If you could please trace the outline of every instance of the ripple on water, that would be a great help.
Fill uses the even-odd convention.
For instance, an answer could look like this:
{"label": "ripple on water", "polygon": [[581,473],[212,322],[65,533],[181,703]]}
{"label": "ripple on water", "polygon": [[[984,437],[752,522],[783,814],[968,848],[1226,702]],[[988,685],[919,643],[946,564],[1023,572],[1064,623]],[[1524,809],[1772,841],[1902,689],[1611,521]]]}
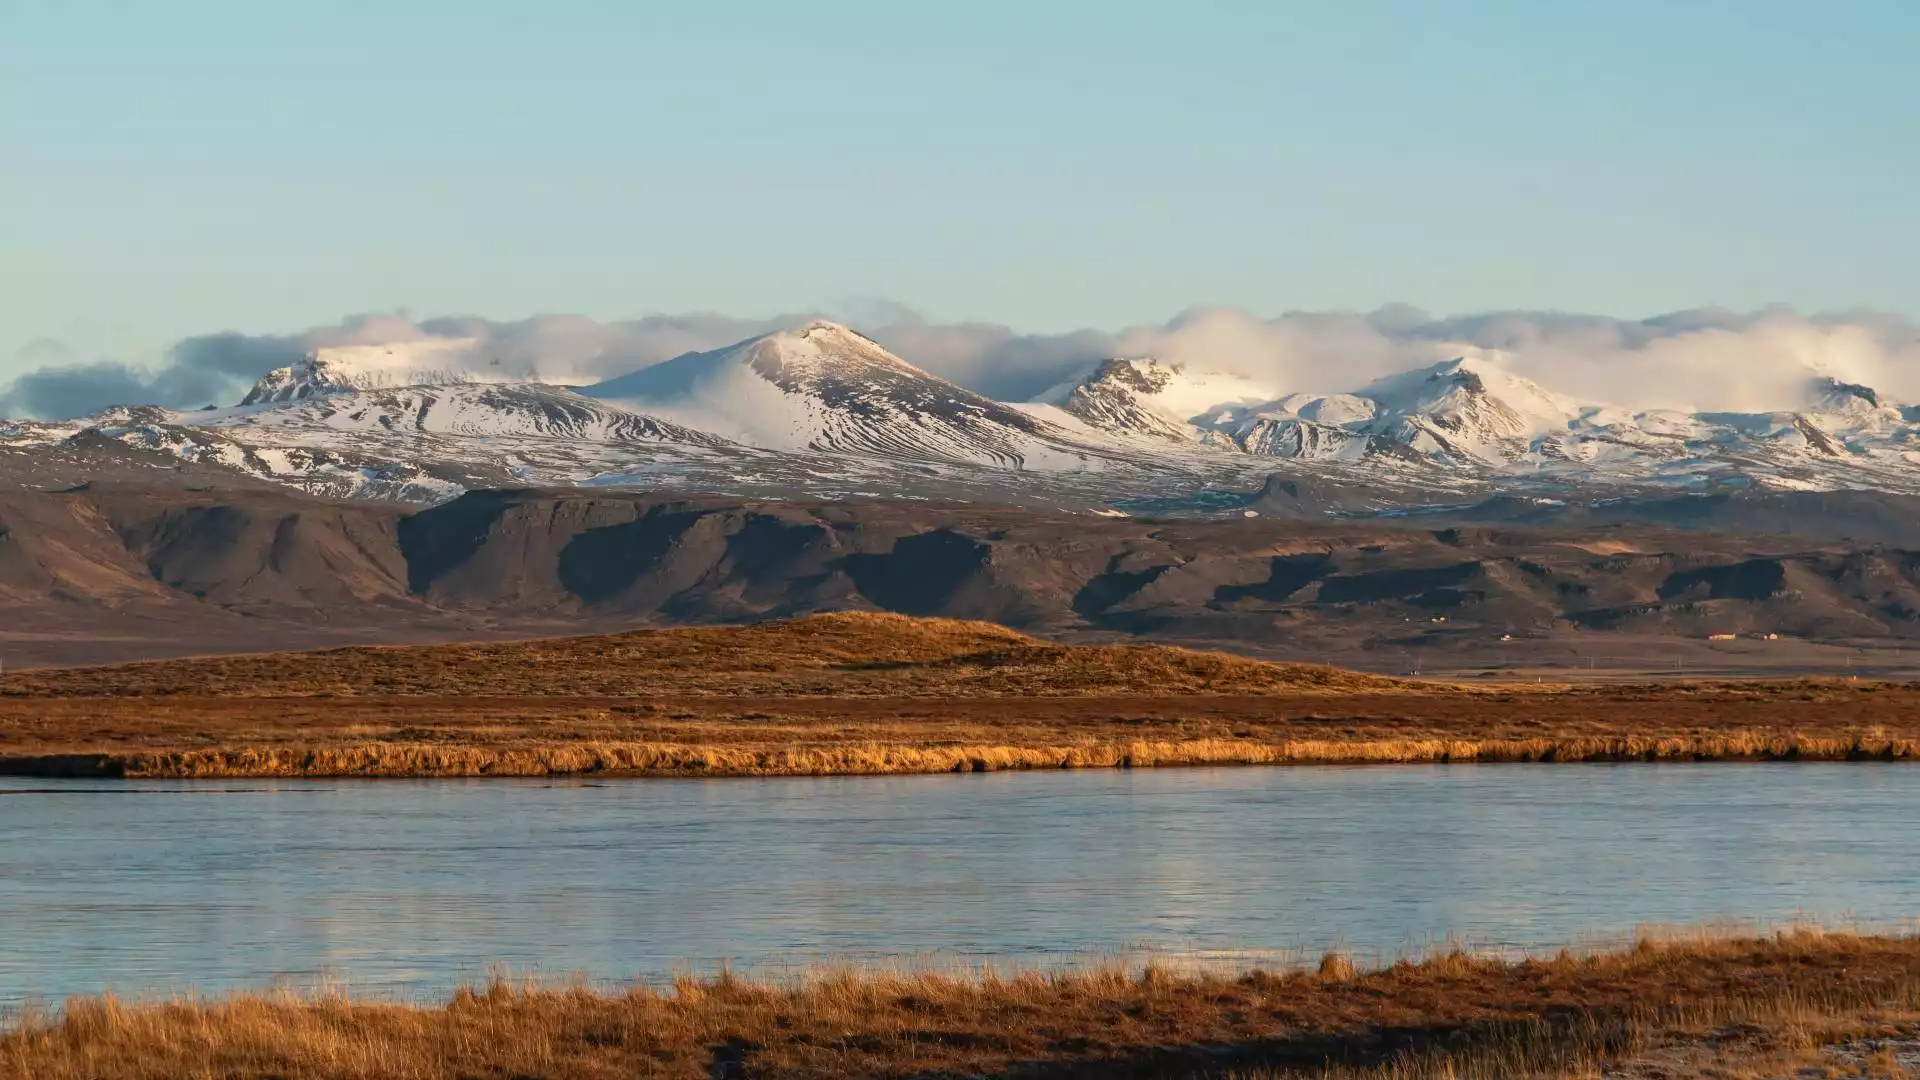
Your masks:
{"label": "ripple on water", "polygon": [[0,1002],[87,992],[247,986],[335,977],[368,992],[433,993],[501,964],[517,971],[621,981],[721,963],[778,972],[825,961],[1068,964],[1126,955],[1218,965],[1273,963],[1338,946],[1362,956],[1388,956],[1452,940],[1480,948],[1546,948],[1655,923],[1906,920],[1920,909],[1920,769],[1899,765],[1765,764],[1172,769],[859,778],[617,782],[475,781],[125,783],[14,780],[0,796]]}

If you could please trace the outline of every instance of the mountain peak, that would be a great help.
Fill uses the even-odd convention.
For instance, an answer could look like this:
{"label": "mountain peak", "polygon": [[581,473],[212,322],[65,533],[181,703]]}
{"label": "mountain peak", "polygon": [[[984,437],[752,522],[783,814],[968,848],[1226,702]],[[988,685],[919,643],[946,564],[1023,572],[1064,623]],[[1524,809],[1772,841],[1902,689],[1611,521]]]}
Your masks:
{"label": "mountain peak", "polygon": [[1057,401],[1063,411],[1094,428],[1121,434],[1139,434],[1177,442],[1191,441],[1195,433],[1175,403],[1164,400],[1178,373],[1155,359],[1116,357],[1101,361],[1091,373],[1044,396],[1042,400]]}
{"label": "mountain peak", "polygon": [[1117,387],[1141,393],[1156,394],[1165,390],[1182,369],[1162,362],[1155,357],[1113,357],[1101,361],[1088,372],[1048,393],[1045,398],[1067,402],[1073,395],[1096,387],[1107,386]]}
{"label": "mountain peak", "polygon": [[811,320],[796,327],[790,328],[785,332],[805,336],[818,332],[830,333],[864,337],[843,324],[827,319],[822,318]]}
{"label": "mountain peak", "polygon": [[1885,403],[1875,390],[1863,384],[1847,382],[1833,376],[1816,376],[1811,383],[1812,400],[1816,407],[1827,407],[1839,411],[1858,409],[1880,409]]}
{"label": "mountain peak", "polygon": [[[737,348],[764,342],[796,343],[805,342],[816,348],[887,351],[872,339],[846,325],[827,319],[814,319],[804,323],[773,331],[733,346]],[[889,353],[887,355],[900,363],[907,363]]]}
{"label": "mountain peak", "polygon": [[257,382],[240,404],[244,406],[296,402],[326,395],[417,386],[526,383],[575,384],[584,381],[571,371],[543,372],[535,359],[507,359],[491,354],[477,337],[429,337],[388,343],[319,347],[294,364],[270,371]]}
{"label": "mountain peak", "polygon": [[1189,364],[1142,356],[1107,358],[1078,380],[1057,387],[1038,400],[1058,404],[1067,412],[1092,427],[1119,434],[1143,435],[1178,442],[1192,441],[1197,435],[1195,425],[1210,420],[1213,414],[1255,407],[1279,397],[1278,389],[1266,381],[1231,372],[1202,370]]}
{"label": "mountain peak", "polygon": [[1430,382],[1452,382],[1479,392],[1484,391],[1488,380],[1501,381],[1509,380],[1534,386],[1530,381],[1513,374],[1500,357],[1464,355],[1434,363],[1419,371]]}
{"label": "mountain peak", "polygon": [[1510,460],[1516,451],[1514,443],[1563,430],[1583,411],[1581,405],[1512,372],[1498,357],[1466,355],[1380,380],[1359,392],[1377,403],[1381,417],[1398,440],[1429,456],[1487,461]]}
{"label": "mountain peak", "polygon": [[585,389],[589,396],[643,405],[733,440],[769,449],[800,449],[1023,467],[1046,458],[1078,465],[1083,456],[1065,432],[1014,407],[994,401],[916,367],[855,330],[830,321],[817,320],[707,352],[689,353]]}
{"label": "mountain peak", "polygon": [[297,401],[328,394],[413,385],[446,385],[480,380],[466,368],[479,343],[474,338],[428,338],[373,345],[321,347],[294,364],[270,371],[259,380],[241,402],[242,406]]}
{"label": "mountain peak", "polygon": [[827,370],[860,370],[883,369],[902,372],[931,379],[935,377],[892,353],[870,338],[842,324],[822,319],[761,336],[719,351],[718,356],[739,351],[746,356],[750,365],[765,378],[778,383]]}
{"label": "mountain peak", "polygon": [[1500,356],[1463,355],[1377,380],[1358,393],[1388,403],[1409,399],[1432,404],[1453,396],[1491,397],[1528,410],[1573,413],[1578,411],[1577,404],[1512,371]]}
{"label": "mountain peak", "polygon": [[1094,370],[1088,381],[1114,380],[1133,384],[1142,389],[1156,389],[1164,383],[1174,369],[1162,365],[1158,359],[1150,356],[1136,357],[1114,357],[1102,361]]}

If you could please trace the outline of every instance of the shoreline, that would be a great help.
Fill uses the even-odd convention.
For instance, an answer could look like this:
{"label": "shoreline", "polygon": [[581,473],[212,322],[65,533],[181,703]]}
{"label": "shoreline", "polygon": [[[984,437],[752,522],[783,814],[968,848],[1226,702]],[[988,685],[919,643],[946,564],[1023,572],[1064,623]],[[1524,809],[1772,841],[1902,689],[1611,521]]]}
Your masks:
{"label": "shoreline", "polygon": [[58,779],[375,779],[591,777],[628,779],[894,776],[1021,771],[1247,766],[1251,767],[1473,764],[1515,764],[1869,762],[1908,763],[1920,760],[1920,739],[1736,731],[1730,734],[1516,739],[1307,740],[1272,743],[1215,739],[1050,745],[931,746],[906,744],[784,748],[762,746],[631,742],[563,742],[505,747],[470,744],[373,742],[330,747],[250,746],[173,750],[67,752],[0,756],[0,776]]}
{"label": "shoreline", "polygon": [[1672,1063],[1849,1062],[1893,1047],[1920,1050],[1920,937],[1789,929],[1758,937],[1676,936],[1598,950],[1502,957],[1452,951],[1362,969],[1337,952],[1304,969],[1185,974],[1153,964],[1062,972],[827,971],[789,982],[758,982],[724,971],[712,977],[681,976],[669,987],[606,988],[497,979],[424,1005],[291,990],[130,1001],[107,996],[70,999],[58,1012],[28,1010],[0,1025],[0,1077],[45,1080],[147,1080],[186,1075],[364,1080],[397,1074],[424,1080],[483,1075],[558,1080],[562,1077],[1038,1076],[1065,1077],[1333,1076],[1394,1078],[1571,1073],[1606,1065],[1616,1075],[1673,1075]]}
{"label": "shoreline", "polygon": [[1673,761],[1903,761],[1920,757],[1920,685],[1826,680],[1527,687],[1419,682],[1158,645],[1058,645],[986,623],[847,613],[741,626],[641,630],[570,638],[212,657],[0,674],[0,775],[180,778],[577,776],[836,776],[1210,765]]}

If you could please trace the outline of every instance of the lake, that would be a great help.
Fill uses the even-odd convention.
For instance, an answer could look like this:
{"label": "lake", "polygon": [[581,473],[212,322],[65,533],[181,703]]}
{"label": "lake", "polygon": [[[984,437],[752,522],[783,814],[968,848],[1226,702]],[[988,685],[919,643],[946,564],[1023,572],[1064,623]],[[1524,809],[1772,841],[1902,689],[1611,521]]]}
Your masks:
{"label": "lake", "polygon": [[822,960],[991,961],[1008,966],[1067,964],[1127,949],[1236,960],[1340,946],[1363,956],[1390,955],[1453,937],[1480,948],[1546,947],[1630,932],[1636,925],[1720,920],[1897,922],[1920,914],[1920,767],[1876,764],[1633,765],[1111,770],[831,779],[556,781],[243,781],[134,783],[0,780],[0,1003],[104,991],[216,990],[338,977],[362,993],[437,994],[498,964],[519,972],[623,981],[731,960],[739,969],[780,970]]}

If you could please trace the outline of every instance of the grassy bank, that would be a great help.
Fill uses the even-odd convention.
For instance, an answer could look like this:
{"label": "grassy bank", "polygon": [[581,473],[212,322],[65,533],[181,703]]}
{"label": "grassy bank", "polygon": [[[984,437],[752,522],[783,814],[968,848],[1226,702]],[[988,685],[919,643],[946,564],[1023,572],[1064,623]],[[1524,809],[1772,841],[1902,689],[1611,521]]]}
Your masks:
{"label": "grassy bank", "polygon": [[57,1014],[21,1017],[0,1039],[0,1077],[42,1080],[156,1080],[181,1077],[308,1080],[674,1077],[1163,1077],[1309,1075],[1368,1077],[1584,1075],[1605,1062],[1622,1068],[1701,1057],[1773,1061],[1818,1059],[1824,1047],[1920,1031],[1920,940],[1797,932],[1762,938],[1647,943],[1623,951],[1511,961],[1455,954],[1363,972],[1334,955],[1312,972],[1183,977],[1158,971],[959,978],[925,974],[840,974],[780,987],[735,979],[683,980],[671,989],[621,992],[491,985],[431,1006],[277,994],[141,1004],[109,999],[74,999]]}
{"label": "grassy bank", "polygon": [[1241,764],[1762,760],[1913,760],[1920,755],[1920,688],[1889,683],[1818,682],[1508,687],[1423,683],[1159,646],[1064,646],[984,624],[845,614],[754,626],[663,630],[517,643],[345,649],[15,673],[0,679],[0,774],[148,777],[637,775],[642,776],[832,775]]}
{"label": "grassy bank", "polygon": [[176,696],[327,697],[389,696],[468,697],[515,695],[628,697],[641,695],[1010,697],[1157,694],[1257,694],[1418,688],[1416,683],[1316,665],[1272,663],[1224,653],[1157,645],[1066,645],[1044,641],[992,623],[869,613],[836,613],[754,625],[647,629],[624,633],[498,643],[352,647],[306,652],[207,657],[97,667],[30,670],[0,676],[0,697]]}
{"label": "grassy bank", "polygon": [[1829,738],[1744,732],[1712,737],[1641,737],[1493,740],[1298,741],[1275,744],[1219,739],[1040,746],[977,745],[941,746],[887,745],[774,749],[720,745],[589,742],[513,747],[449,746],[375,742],[324,748],[238,747],[183,751],[43,755],[0,759],[0,774],[144,779],[231,778],[433,778],[601,775],[648,777],[750,777],[913,774],[996,771],[1239,765],[1768,761],[1911,761],[1920,751],[1915,740],[1862,737]]}

